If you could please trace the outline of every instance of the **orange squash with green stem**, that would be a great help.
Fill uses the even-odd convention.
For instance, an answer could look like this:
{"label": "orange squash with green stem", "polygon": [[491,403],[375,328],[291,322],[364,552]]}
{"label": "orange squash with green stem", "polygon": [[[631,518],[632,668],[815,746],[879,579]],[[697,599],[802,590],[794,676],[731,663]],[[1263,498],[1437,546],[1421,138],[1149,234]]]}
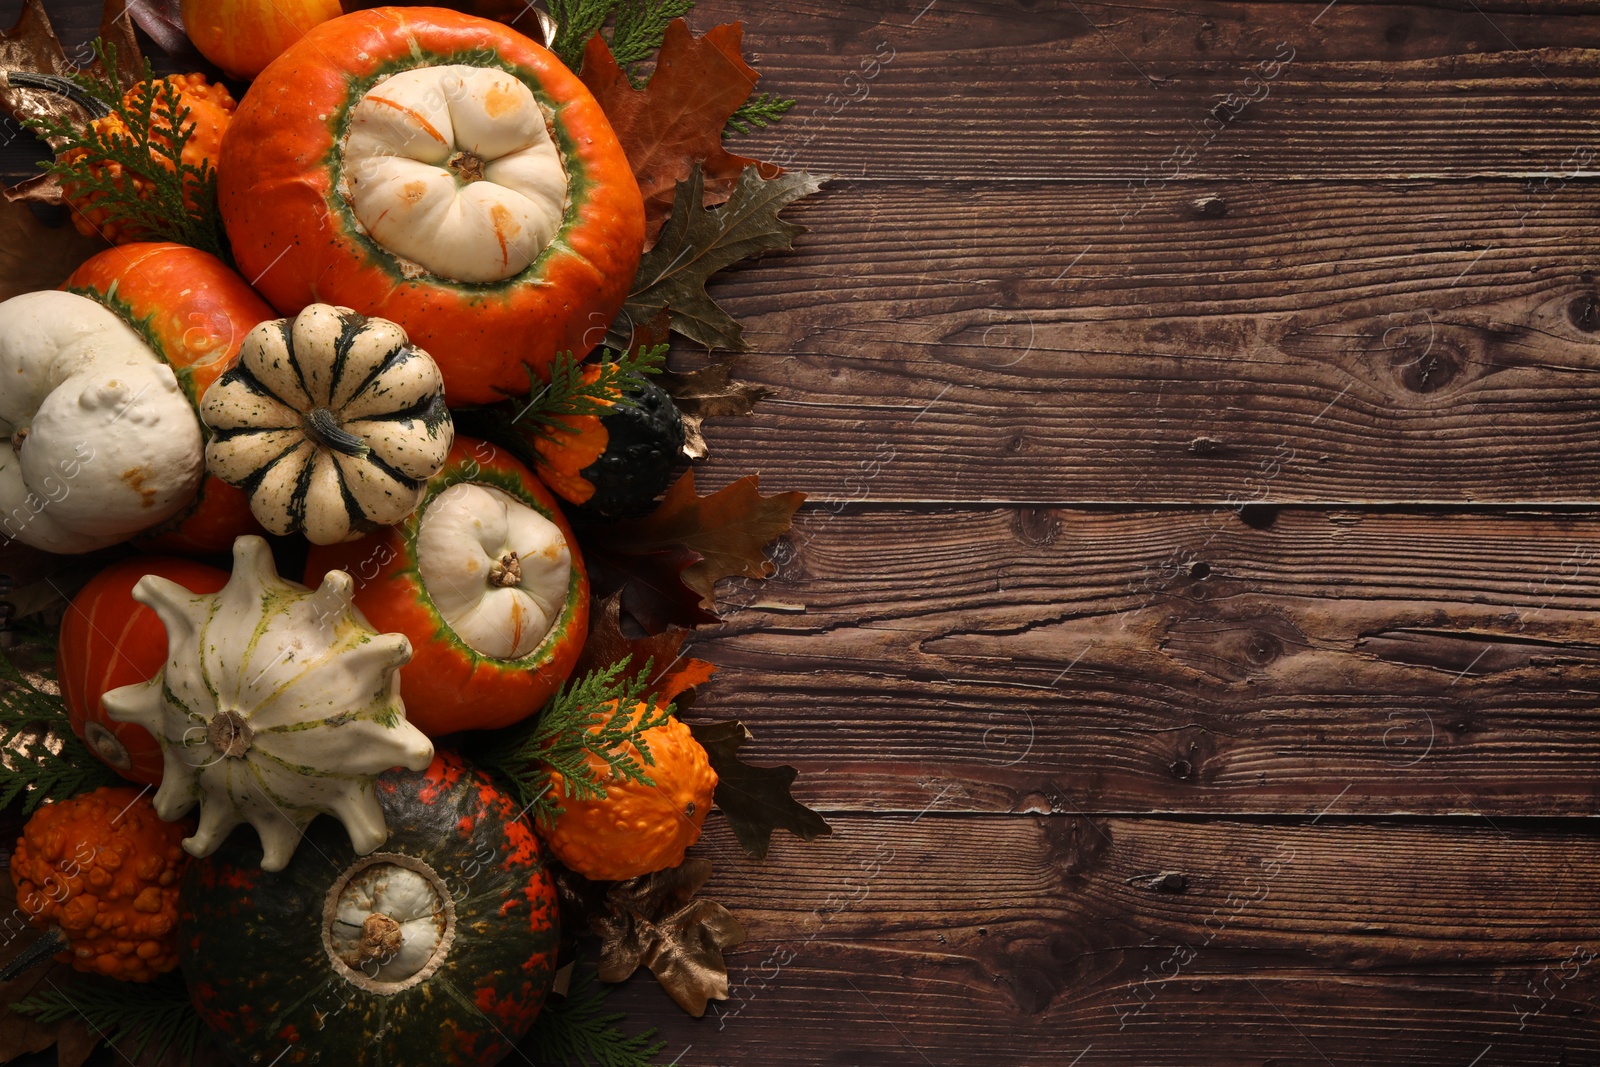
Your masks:
{"label": "orange squash with green stem", "polygon": [[600,343],[633,282],[643,248],[644,208],[630,165],[600,106],[574,74],[546,49],[504,25],[442,9],[391,7],[357,12],[320,25],[271,64],[245,96],[223,143],[219,171],[219,205],[238,264],[279,312],[290,316],[313,302],[328,302],[396,322],[441,366],[450,405],[488,403],[530,391],[529,370],[543,379],[558,353],[586,354]]}
{"label": "orange squash with green stem", "polygon": [[311,548],[305,579],[315,585],[329,570],[344,570],[356,580],[355,604],[379,631],[404,633],[411,641],[414,657],[399,671],[408,720],[432,738],[462,730],[505,727],[537,712],[572,672],[588,633],[589,583],[575,538],[552,494],[524,465],[488,443],[458,436],[442,471],[429,481],[422,503],[407,521],[360,540]]}

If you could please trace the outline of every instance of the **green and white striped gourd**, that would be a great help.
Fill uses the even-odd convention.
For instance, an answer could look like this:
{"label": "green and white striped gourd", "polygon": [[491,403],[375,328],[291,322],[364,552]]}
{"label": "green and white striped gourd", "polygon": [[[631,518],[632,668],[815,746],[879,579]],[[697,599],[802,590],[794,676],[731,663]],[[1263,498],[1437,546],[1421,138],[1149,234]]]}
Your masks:
{"label": "green and white striped gourd", "polygon": [[405,716],[397,670],[411,658],[411,644],[403,634],[378,634],[353,605],[353,581],[344,571],[330,571],[315,592],[278,576],[266,540],[252,535],[235,540],[233,573],[223,590],[200,596],[167,579],[148,574],[134,586],[133,597],[155,610],[167,630],[168,662],[152,680],[107,692],[103,702],[112,720],[137,723],[153,734],[163,749],[163,778],[153,803],[159,815],[170,822],[200,805],[198,829],[183,845],[193,856],[209,856],[238,824],[249,822],[260,834],[264,870],[279,871],[288,863],[306,827],[317,814],[331,814],[343,823],[357,854],[370,853],[389,836],[373,785],[376,775],[397,765],[420,772],[433,760],[433,745]]}
{"label": "green and white striped gourd", "polygon": [[237,364],[212,384],[201,402],[201,418],[214,434],[205,451],[209,472],[248,493],[253,515],[269,531],[280,535],[299,532],[318,545],[343,542],[406,519],[420,503],[427,481],[441,469],[455,435],[438,367],[427,353],[409,343],[405,331],[395,323],[326,304],[312,304],[294,318],[261,323],[245,337]]}

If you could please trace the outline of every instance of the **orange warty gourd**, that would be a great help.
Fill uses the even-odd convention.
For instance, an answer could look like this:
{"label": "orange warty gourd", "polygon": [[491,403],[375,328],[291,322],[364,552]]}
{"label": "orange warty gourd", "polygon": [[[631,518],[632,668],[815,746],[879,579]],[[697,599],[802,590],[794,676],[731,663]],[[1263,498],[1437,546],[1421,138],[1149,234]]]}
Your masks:
{"label": "orange warty gourd", "polygon": [[276,58],[314,27],[343,14],[340,0],[181,0],[180,11],[186,34],[201,53],[231,76],[243,80],[254,79]]}
{"label": "orange warty gourd", "polygon": [[[687,725],[672,717],[666,723],[642,734],[655,764],[644,769],[654,785],[616,781],[598,756],[587,757],[607,794],[603,799],[581,800],[564,796],[564,777],[552,771],[551,795],[557,797],[564,810],[551,827],[538,827],[550,848],[564,865],[593,880],[625,880],[682,864],[686,849],[698,840],[718,779],[703,748],[692,736]],[[635,708],[634,723],[647,712],[645,703]]]}
{"label": "orange warty gourd", "polygon": [[39,807],[26,825],[10,862],[18,905],[38,929],[59,929],[69,948],[54,958],[80,971],[128,981],[149,981],[178,966],[177,936],[179,882],[188,857],[180,843],[191,830],[188,822],[163,823],[146,794],[131,787],[105,787],[88,794]]}
{"label": "orange warty gourd", "polygon": [[[209,84],[201,73],[170,75],[163,80],[178,89],[178,110],[190,109],[184,124],[195,127],[182,153],[183,162],[198,167],[207,161],[215,168],[224,134],[237,104],[226,88],[219,84]],[[76,229],[86,236],[100,235],[115,244],[146,240],[153,236],[127,221],[111,222],[107,212],[97,204],[100,197],[69,184],[63,187]],[[141,199],[148,199],[154,190],[149,180],[124,174],[119,163],[90,161],[95,175],[107,174],[120,185],[130,180]],[[130,136],[121,115],[115,112],[91,123],[101,134]],[[143,95],[151,91],[151,82],[139,82],[123,96],[122,110],[139,108]],[[157,96],[153,118],[155,127],[170,127],[172,116],[166,115],[161,96]],[[88,155],[86,148],[66,152],[62,161],[78,160]],[[185,201],[190,210],[197,208],[188,190]],[[170,171],[172,162],[156,157]]]}

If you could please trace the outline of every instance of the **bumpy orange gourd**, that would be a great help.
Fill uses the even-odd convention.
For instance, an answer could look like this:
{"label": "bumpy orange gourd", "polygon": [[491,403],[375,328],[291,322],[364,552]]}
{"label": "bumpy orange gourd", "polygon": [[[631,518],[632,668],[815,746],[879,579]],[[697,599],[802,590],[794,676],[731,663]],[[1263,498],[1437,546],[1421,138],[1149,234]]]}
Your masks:
{"label": "bumpy orange gourd", "polygon": [[59,928],[70,948],[55,958],[84,972],[130,981],[148,981],[178,966],[177,932],[179,883],[187,857],[180,843],[190,829],[189,822],[163,823],[145,792],[129,787],[105,787],[88,794],[40,807],[27,823],[10,862],[19,907],[36,928]]}
{"label": "bumpy orange gourd", "polygon": [[[182,125],[195,127],[182,153],[182,162],[199,168],[205,161],[215,167],[224,133],[237,105],[225,86],[209,84],[201,73],[170,75],[163,80],[178,90],[178,114],[186,107],[189,112]],[[68,183],[64,188],[76,229],[87,237],[97,234],[116,244],[150,239],[153,235],[125,221],[112,223],[105,209],[96,205],[100,197]],[[96,176],[108,175],[120,186],[130,180],[140,199],[149,199],[154,190],[149,180],[125,174],[120,164],[106,161],[90,161]],[[120,111],[93,121],[93,127],[106,137],[131,137]],[[139,82],[123,96],[122,112],[141,108],[144,95],[152,90],[152,82]],[[155,129],[170,129],[175,115],[168,114],[163,104],[164,96],[157,94],[151,122]],[[89,151],[80,148],[64,154],[63,163],[86,157]],[[185,203],[193,211],[192,190],[186,190]],[[156,157],[165,168],[172,169],[172,161]]]}
{"label": "bumpy orange gourd", "polygon": [[[644,768],[654,785],[616,781],[598,756],[588,756],[607,794],[604,799],[580,800],[564,796],[564,777],[552,771],[552,791],[564,809],[551,827],[538,827],[549,846],[564,865],[593,880],[625,880],[682,864],[686,848],[698,840],[718,780],[704,750],[683,722],[673,718],[642,735],[655,764]],[[644,715],[647,705],[638,704],[633,721]]]}

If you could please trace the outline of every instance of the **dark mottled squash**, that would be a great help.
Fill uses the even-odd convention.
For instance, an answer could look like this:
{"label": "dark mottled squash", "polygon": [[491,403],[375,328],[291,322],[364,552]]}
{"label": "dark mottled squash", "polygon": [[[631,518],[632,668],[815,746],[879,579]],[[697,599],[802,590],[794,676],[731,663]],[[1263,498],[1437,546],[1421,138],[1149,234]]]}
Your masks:
{"label": "dark mottled squash", "polygon": [[376,784],[391,837],[372,854],[357,857],[336,820],[318,818],[285,871],[262,872],[256,836],[237,832],[213,856],[190,863],[181,894],[180,963],[196,1007],[231,1060],[238,1065],[363,1064],[375,1067],[481,1067],[499,1062],[533,1023],[552,984],[559,937],[557,900],[539,843],[511,797],[452,753],[442,753],[425,772],[391,771]]}

